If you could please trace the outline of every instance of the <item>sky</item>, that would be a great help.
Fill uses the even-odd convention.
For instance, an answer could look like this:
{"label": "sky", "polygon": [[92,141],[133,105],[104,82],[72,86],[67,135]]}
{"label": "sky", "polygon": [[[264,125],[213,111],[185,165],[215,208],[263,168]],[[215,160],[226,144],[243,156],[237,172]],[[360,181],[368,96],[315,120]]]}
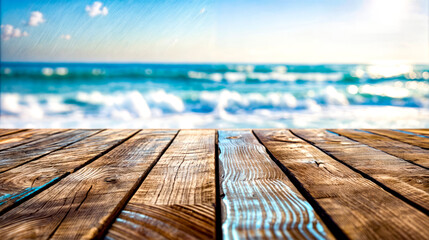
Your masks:
{"label": "sky", "polygon": [[307,64],[330,63],[416,63],[429,64],[429,0],[234,0],[190,0],[185,1],[165,0],[126,0],[122,1],[108,0],[93,1],[79,0],[70,1],[66,0],[1,0],[1,61],[36,62],[178,62],[215,63],[219,62],[260,63],[303,63]]}

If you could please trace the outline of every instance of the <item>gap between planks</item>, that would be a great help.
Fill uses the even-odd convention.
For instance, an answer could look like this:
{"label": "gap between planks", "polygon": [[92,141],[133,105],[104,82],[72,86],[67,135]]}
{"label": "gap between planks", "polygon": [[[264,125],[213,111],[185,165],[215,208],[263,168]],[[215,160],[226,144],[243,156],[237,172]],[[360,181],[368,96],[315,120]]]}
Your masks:
{"label": "gap between planks", "polygon": [[411,132],[407,132],[399,130],[385,129],[362,129],[365,131],[388,137],[392,139],[406,143],[412,145],[425,149],[429,149],[429,139],[427,136],[416,134]]}
{"label": "gap between planks", "polygon": [[[103,130],[87,138],[72,144],[48,155],[0,174],[0,182],[4,182],[0,187],[1,198],[0,207],[0,216],[9,210],[15,207],[36,195],[40,192],[50,187],[71,173],[76,171],[103,156],[135,135],[142,130],[112,130]],[[80,149],[85,146],[85,149]]]}
{"label": "gap between planks", "polygon": [[[298,189],[302,194],[311,204],[316,211],[325,223],[327,223],[329,229],[338,237],[341,235],[342,231],[338,232],[335,228],[336,224],[334,227],[328,224],[331,219],[329,215],[323,216],[323,210],[305,189],[302,184],[302,183],[298,181],[290,171],[286,168],[272,155],[270,151],[267,151],[270,156],[271,160],[275,162],[283,171],[286,175],[293,183]],[[216,158],[215,163],[216,161],[215,169],[216,167],[216,203],[220,198],[220,181],[219,172],[220,168],[219,157],[218,136],[218,132],[216,130],[216,142],[215,146],[216,154],[215,153]],[[144,182],[145,178],[143,178],[139,186],[135,188],[135,190],[125,202],[122,207],[115,216],[118,216],[125,207],[129,201],[133,197],[135,193]],[[157,160],[161,159],[164,154],[168,149],[175,139],[178,133],[174,137],[170,142],[165,148]],[[219,227],[220,218],[216,218],[217,237],[220,230],[218,229]],[[216,217],[219,216],[218,212],[220,208],[220,204],[216,204]],[[344,165],[350,168],[350,169],[363,175],[360,171],[353,168],[346,164]],[[253,134],[261,144],[262,142],[253,131]],[[153,166],[149,169],[148,174],[150,174],[151,170],[155,165],[158,162],[156,161]],[[107,233],[107,229],[112,225],[108,225],[105,229],[106,231],[103,233]],[[104,236],[102,231],[99,232],[99,236]],[[113,217],[112,224],[116,217]],[[374,179],[369,179],[375,183]],[[317,148],[314,144],[310,144]],[[329,153],[327,155],[332,157]],[[51,235],[52,235],[56,232],[54,231]],[[338,161],[335,157],[333,158]],[[339,161],[340,162],[344,164],[343,162]]]}
{"label": "gap between planks", "polygon": [[429,233],[429,220],[428,216],[389,193],[373,182],[343,163],[331,157],[316,147],[296,136],[287,130],[255,130],[256,134],[276,159],[293,174],[310,194],[326,211],[347,236],[354,239],[395,238],[421,239]]}
{"label": "gap between planks", "polygon": [[65,148],[79,141],[96,134],[102,130],[97,129],[85,130],[80,129],[74,130],[61,132],[48,137],[5,150],[0,152],[0,157],[2,160],[0,163],[0,173],[2,173],[23,165],[32,161],[42,158],[42,157],[54,152]]}
{"label": "gap between planks", "polygon": [[111,227],[106,237],[108,239],[134,239],[138,238],[175,239],[213,239],[215,235],[215,203],[216,199],[215,160],[215,130],[181,130],[173,142],[163,154],[143,182]]}
{"label": "gap between planks", "polygon": [[376,149],[393,156],[425,169],[429,171],[429,158],[426,156],[429,156],[429,150],[394,139],[390,138],[390,137],[363,130],[339,129],[331,129],[326,131],[365,145],[366,145],[374,149]]}
{"label": "gap between planks", "polygon": [[[429,202],[429,183],[427,179],[428,171],[422,167],[401,159],[355,140],[350,139],[325,130],[313,130],[298,129],[290,131],[296,136],[311,144],[334,159],[342,163],[366,178],[372,181],[387,191],[419,210],[428,216]],[[358,134],[369,134],[364,132]]]}
{"label": "gap between planks", "polygon": [[282,238],[307,239],[332,238],[331,233],[313,210],[312,206],[306,201],[284,173],[268,155],[264,146],[260,144],[251,131],[237,130],[233,131],[219,131],[219,161],[221,172],[221,176],[223,235],[225,239],[250,238]]}
{"label": "gap between planks", "polygon": [[29,129],[0,129],[0,137],[1,137],[13,134],[20,132],[26,131]]}
{"label": "gap between planks", "polygon": [[270,157],[272,161],[274,161],[276,165],[280,168],[293,184],[296,188],[301,194],[310,204],[329,230],[334,235],[336,239],[348,239],[348,238],[341,228],[337,225],[328,213],[321,206],[313,197],[302,184],[294,175],[291,171],[282,164],[280,162],[267,148],[255,132],[253,129],[252,133],[261,145],[265,147],[267,153]]}
{"label": "gap between planks", "polygon": [[168,145],[176,135],[178,131],[156,131],[144,130],[111,151],[103,156],[98,160],[91,163],[64,178],[53,187],[49,188],[30,199],[16,208],[12,209],[0,217],[0,234],[8,238],[15,236],[45,238],[43,237],[62,238],[89,238],[100,237],[133,194],[135,189],[140,185],[147,174],[147,170],[154,165]]}
{"label": "gap between planks", "polygon": [[2,151],[16,147],[18,147],[25,144],[29,144],[32,142],[40,140],[47,137],[53,136],[53,135],[65,132],[70,131],[70,129],[30,129],[32,130],[20,131],[22,132],[17,132],[12,135],[1,136],[0,139],[0,151]]}

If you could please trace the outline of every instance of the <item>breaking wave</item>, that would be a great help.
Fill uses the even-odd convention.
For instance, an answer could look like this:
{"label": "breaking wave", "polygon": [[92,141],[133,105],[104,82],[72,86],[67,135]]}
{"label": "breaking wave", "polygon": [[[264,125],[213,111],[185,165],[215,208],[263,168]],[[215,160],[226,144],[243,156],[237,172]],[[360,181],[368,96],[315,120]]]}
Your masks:
{"label": "breaking wave", "polygon": [[228,65],[120,64],[34,64],[2,63],[1,70],[2,83],[0,119],[1,127],[149,127],[158,128],[231,127],[415,127],[429,127],[429,66],[387,66],[346,65]]}

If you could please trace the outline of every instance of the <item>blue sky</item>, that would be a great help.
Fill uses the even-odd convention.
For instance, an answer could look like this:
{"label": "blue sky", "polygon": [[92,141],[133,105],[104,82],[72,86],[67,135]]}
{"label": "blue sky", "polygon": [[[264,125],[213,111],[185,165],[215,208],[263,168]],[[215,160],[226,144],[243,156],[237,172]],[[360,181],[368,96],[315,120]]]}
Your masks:
{"label": "blue sky", "polygon": [[[101,0],[99,5],[93,5],[94,1],[76,0],[72,1],[58,0],[45,1],[15,0],[1,0],[2,46],[1,61],[87,62],[239,62],[302,63],[371,63],[388,62],[429,63],[428,34],[428,0],[268,0],[264,1],[246,0],[162,1],[158,0],[136,1],[109,1]],[[13,30],[6,35],[6,25]],[[40,11],[42,17],[33,14]]]}

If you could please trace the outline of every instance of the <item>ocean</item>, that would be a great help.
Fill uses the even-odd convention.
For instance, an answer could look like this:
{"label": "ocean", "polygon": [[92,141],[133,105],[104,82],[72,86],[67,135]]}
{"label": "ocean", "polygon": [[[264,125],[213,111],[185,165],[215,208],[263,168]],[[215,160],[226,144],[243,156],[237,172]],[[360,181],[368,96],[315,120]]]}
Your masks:
{"label": "ocean", "polygon": [[1,95],[0,128],[7,128],[429,128],[429,65],[333,65],[251,64],[133,64],[69,63],[1,63]]}

